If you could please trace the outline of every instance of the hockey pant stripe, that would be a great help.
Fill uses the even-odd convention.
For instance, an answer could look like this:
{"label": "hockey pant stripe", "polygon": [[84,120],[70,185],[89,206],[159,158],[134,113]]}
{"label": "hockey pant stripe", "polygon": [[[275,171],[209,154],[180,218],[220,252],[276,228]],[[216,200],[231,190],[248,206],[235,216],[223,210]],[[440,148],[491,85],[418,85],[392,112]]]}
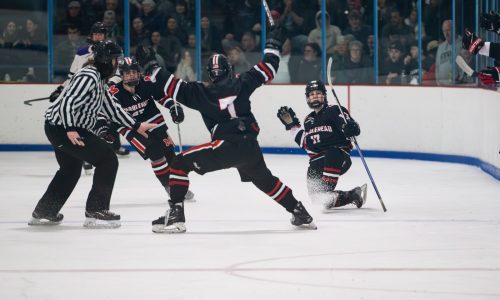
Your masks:
{"label": "hockey pant stripe", "polygon": [[184,156],[206,149],[212,148],[212,150],[214,150],[218,148],[222,145],[224,141],[222,140],[215,140],[215,141],[203,144],[190,148],[185,151],[182,152],[183,157]]}
{"label": "hockey pant stripe", "polygon": [[145,152],[146,147],[141,143],[140,142],[140,141],[135,138],[133,138],[130,140],[130,144],[131,142],[135,147],[138,150],[142,153],[144,154]]}
{"label": "hockey pant stripe", "polygon": [[336,174],[325,172],[323,172],[323,176],[326,177],[338,178],[340,175],[341,174]]}

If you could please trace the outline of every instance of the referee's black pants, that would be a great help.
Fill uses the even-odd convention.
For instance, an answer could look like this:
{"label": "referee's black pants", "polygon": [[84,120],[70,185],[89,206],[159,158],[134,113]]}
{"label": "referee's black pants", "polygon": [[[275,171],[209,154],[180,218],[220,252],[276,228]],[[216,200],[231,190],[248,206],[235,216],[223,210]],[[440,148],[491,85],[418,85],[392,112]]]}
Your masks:
{"label": "referee's black pants", "polygon": [[58,213],[68,199],[75,187],[80,177],[82,168],[83,160],[91,163],[95,168],[92,187],[87,199],[86,206],[86,211],[108,210],[118,167],[118,160],[116,155],[112,148],[103,140],[88,131],[80,128],[78,131],[86,146],[73,145],[67,137],[65,129],[61,126],[53,125],[45,123],[45,132],[48,139],[54,148],[56,159],[59,165],[59,169],[56,173],[49,185],[46,191],[36,206],[35,211],[43,214],[54,215]]}

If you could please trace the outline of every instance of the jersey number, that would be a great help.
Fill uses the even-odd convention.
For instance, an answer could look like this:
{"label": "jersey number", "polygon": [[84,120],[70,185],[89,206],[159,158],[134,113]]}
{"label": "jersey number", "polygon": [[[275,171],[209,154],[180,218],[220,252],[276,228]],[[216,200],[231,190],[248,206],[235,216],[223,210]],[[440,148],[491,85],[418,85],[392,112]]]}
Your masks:
{"label": "jersey number", "polygon": [[316,144],[320,142],[320,135],[318,134],[313,135],[311,137],[311,141],[312,139],[313,144]]}

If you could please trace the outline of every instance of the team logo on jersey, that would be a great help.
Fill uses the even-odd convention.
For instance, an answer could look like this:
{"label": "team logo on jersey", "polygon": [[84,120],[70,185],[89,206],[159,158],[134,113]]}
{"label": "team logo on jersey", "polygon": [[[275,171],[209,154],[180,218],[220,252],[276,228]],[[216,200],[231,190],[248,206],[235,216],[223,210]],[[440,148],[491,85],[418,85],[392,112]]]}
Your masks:
{"label": "team logo on jersey", "polygon": [[119,91],[119,90],[115,85],[111,85],[109,88],[109,92],[113,95],[117,94]]}

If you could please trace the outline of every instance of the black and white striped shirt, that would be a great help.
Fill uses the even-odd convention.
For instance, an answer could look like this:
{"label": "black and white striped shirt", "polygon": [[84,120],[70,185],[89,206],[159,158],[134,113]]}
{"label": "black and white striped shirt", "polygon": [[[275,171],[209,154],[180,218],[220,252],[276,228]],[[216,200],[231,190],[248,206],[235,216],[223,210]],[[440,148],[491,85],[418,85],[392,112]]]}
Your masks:
{"label": "black and white striped shirt", "polygon": [[74,131],[78,128],[83,128],[90,131],[93,130],[97,121],[98,115],[104,115],[104,117],[124,126],[136,129],[141,125],[135,121],[111,96],[105,83],[100,74],[94,66],[87,66],[76,73],[71,79],[70,83],[65,87],[60,96],[54,103],[52,103],[45,113],[45,119],[51,124],[64,126],[67,131]]}

